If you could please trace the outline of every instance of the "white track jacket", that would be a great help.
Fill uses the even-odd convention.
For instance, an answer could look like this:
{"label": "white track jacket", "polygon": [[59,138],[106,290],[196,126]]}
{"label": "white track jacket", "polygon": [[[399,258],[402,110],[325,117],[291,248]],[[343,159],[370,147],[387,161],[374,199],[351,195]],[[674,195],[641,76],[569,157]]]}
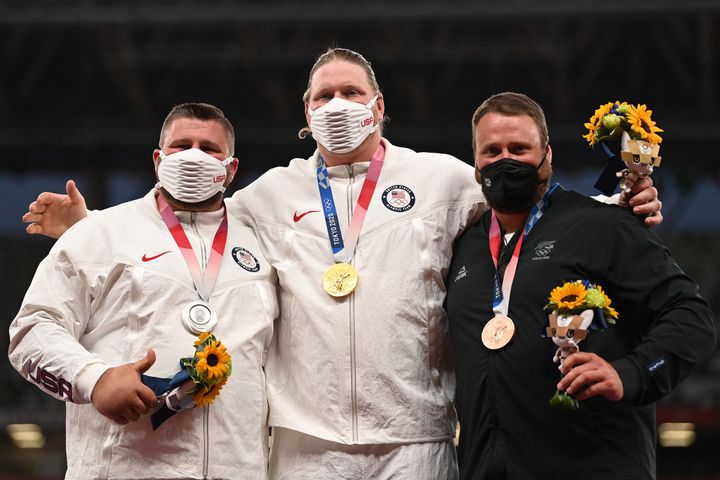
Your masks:
{"label": "white track jacket", "polygon": [[[98,413],[89,401],[94,384],[107,368],[143,359],[149,347],[156,350],[157,360],[146,374],[158,377],[172,377],[179,369],[179,358],[193,356],[195,336],[187,332],[180,321],[182,308],[197,297],[186,263],[157,210],[154,191],[143,198],[93,214],[66,232],[40,265],[10,331],[9,360],[23,376],[54,397],[68,402],[66,419],[68,464],[67,479],[173,479],[186,478],[265,479],[267,466],[267,402],[263,364],[271,340],[277,309],[275,272],[262,255],[252,230],[230,217],[225,255],[209,302],[218,313],[218,324],[213,333],[226,345],[233,359],[233,374],[212,405],[178,413],[153,431],[147,416],[122,427]],[[221,211],[196,214],[177,212],[201,265],[205,265],[221,215]]]}
{"label": "white track jacket", "polygon": [[[360,275],[355,293],[340,299],[329,296],[322,288],[323,272],[334,263],[316,179],[317,153],[309,159],[293,159],[288,166],[271,170],[227,201],[228,212],[254,225],[265,256],[277,270],[280,288],[280,319],[266,365],[270,406],[270,425],[292,429],[313,436],[345,444],[408,443],[446,440],[455,436],[454,379],[450,358],[448,325],[443,307],[446,277],[455,237],[485,210],[484,198],[470,166],[449,155],[416,152],[395,146],[383,139],[386,149],[384,165],[363,226],[352,262]],[[345,235],[370,163],[366,162],[327,168],[341,228]]]}

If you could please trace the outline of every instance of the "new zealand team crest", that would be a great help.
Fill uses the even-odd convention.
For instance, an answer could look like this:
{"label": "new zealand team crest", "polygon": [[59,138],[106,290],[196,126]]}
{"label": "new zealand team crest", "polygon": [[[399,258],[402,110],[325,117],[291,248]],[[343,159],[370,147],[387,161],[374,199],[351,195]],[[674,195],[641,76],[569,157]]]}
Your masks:
{"label": "new zealand team crest", "polygon": [[405,185],[393,185],[385,190],[382,195],[382,201],[385,207],[396,212],[404,212],[412,208],[415,203],[415,196],[413,191]]}
{"label": "new zealand team crest", "polygon": [[232,251],[232,256],[236,263],[241,267],[247,271],[251,272],[255,272],[259,271],[260,267],[259,261],[257,259],[251,252],[244,248],[240,247],[234,247]]}

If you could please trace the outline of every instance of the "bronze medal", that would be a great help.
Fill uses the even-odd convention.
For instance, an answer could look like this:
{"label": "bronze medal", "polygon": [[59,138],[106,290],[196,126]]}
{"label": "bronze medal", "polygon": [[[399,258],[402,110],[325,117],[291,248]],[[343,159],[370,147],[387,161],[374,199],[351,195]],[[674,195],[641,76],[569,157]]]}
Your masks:
{"label": "bronze medal", "polygon": [[350,264],[344,263],[336,263],[326,270],[323,276],[323,288],[328,294],[334,297],[342,297],[351,293],[356,287],[358,280],[358,276],[357,272]]}
{"label": "bronze medal", "polygon": [[513,321],[508,316],[496,316],[486,323],[481,334],[483,344],[489,349],[494,350],[500,349],[508,344],[514,335],[515,329]]}

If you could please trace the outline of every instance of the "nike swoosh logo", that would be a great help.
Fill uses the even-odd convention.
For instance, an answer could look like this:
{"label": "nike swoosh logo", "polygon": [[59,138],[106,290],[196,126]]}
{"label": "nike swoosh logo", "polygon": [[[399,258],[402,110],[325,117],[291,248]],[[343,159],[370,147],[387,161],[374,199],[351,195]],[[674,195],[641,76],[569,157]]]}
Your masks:
{"label": "nike swoosh logo", "polygon": [[311,211],[307,211],[299,215],[297,214],[299,213],[295,212],[293,218],[294,222],[298,222],[306,215],[310,213],[316,213],[320,211],[321,210],[309,210]]}
{"label": "nike swoosh logo", "polygon": [[160,257],[161,256],[171,252],[172,251],[167,251],[160,253],[160,254],[149,257],[145,254],[143,255],[142,260],[144,262],[146,262],[151,261]]}

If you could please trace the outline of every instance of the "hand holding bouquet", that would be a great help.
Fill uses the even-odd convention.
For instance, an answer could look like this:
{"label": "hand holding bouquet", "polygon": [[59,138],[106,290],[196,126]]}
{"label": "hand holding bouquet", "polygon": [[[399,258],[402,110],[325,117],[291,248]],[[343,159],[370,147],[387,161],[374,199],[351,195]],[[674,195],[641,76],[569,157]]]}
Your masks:
{"label": "hand holding bouquet", "polygon": [[[660,166],[659,145],[663,139],[657,134],[663,132],[651,118],[652,112],[645,104],[634,105],[623,102],[615,101],[599,106],[585,125],[589,132],[583,136],[591,146],[614,141],[620,143],[620,156],[626,168],[616,173],[617,177],[622,178],[620,185],[621,195],[620,203],[625,203],[629,196],[629,192],[637,178],[649,176],[655,167]],[[610,156],[614,156],[609,149],[605,148],[606,153]]]}
{"label": "hand holding bouquet", "polygon": [[[586,338],[591,325],[597,329],[603,329],[607,327],[607,322],[614,323],[618,316],[618,312],[611,306],[611,301],[599,285],[593,284],[586,280],[578,280],[573,282],[567,282],[551,291],[545,310],[549,312],[549,325],[546,329],[546,333],[558,347],[553,359],[554,363],[561,363],[571,354],[579,351],[579,343]],[[578,402],[565,392],[556,391],[549,403],[553,406],[561,406],[573,409],[578,409]]]}
{"label": "hand holding bouquet", "polygon": [[151,415],[153,430],[177,412],[212,403],[219,394],[232,372],[232,359],[225,346],[210,333],[201,333],[194,343],[196,353],[191,357],[180,358],[180,364],[181,370],[171,378],[160,378],[143,375],[141,380],[156,393],[159,400],[160,408]]}

